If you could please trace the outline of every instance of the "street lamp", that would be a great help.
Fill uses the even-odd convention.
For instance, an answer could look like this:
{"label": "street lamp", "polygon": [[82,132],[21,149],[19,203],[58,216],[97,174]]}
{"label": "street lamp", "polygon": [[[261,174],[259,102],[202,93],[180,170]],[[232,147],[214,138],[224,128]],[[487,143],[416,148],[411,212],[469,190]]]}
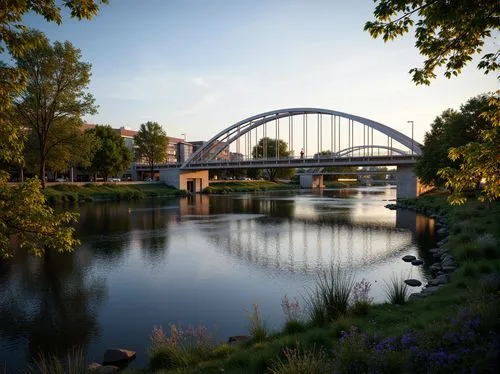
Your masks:
{"label": "street lamp", "polygon": [[414,139],[413,141],[414,135],[414,121],[407,121],[407,123],[411,123],[412,127],[412,131],[411,140],[412,138],[411,148],[412,156],[414,153]]}
{"label": "street lamp", "polygon": [[184,137],[184,142],[186,142],[186,135],[187,134],[183,133],[180,135]]}

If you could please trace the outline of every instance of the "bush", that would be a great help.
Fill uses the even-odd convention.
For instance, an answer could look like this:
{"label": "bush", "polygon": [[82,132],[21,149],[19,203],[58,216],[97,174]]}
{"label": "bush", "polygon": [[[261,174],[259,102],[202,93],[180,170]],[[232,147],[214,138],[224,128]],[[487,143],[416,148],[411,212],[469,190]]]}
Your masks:
{"label": "bush", "polygon": [[204,326],[194,327],[189,327],[186,331],[172,323],[169,324],[170,330],[170,335],[166,336],[162,328],[154,327],[151,336],[151,345],[149,348],[149,365],[152,370],[177,368],[186,367],[211,357],[214,348],[212,336]]}
{"label": "bush", "polygon": [[317,325],[321,325],[325,323],[336,319],[346,314],[348,309],[350,296],[354,285],[354,280],[352,272],[331,264],[328,269],[323,270],[317,274],[315,288],[309,292],[308,303],[308,311],[309,317],[312,323]]}
{"label": "bush", "polygon": [[397,275],[393,274],[389,281],[384,281],[386,294],[389,302],[393,304],[402,305],[407,301],[408,291],[408,286],[404,282],[405,275],[396,276]]}
{"label": "bush", "polygon": [[37,359],[33,359],[34,363],[28,366],[24,372],[27,374],[79,374],[87,372],[87,364],[84,351],[79,348],[75,348],[69,351],[63,358],[60,358],[55,355],[45,355],[40,353]]}

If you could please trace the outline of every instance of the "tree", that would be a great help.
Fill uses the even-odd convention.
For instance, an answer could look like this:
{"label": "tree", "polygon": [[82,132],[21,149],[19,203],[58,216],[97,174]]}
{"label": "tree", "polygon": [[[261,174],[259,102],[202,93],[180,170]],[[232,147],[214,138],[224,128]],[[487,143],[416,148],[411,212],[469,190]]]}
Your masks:
{"label": "tree", "polygon": [[482,186],[482,192],[479,197],[479,200],[484,202],[493,201],[500,197],[500,154],[499,150],[500,146],[500,106],[499,97],[497,96],[490,99],[488,107],[481,115],[481,119],[491,123],[492,127],[482,130],[477,141],[470,142],[462,146],[449,148],[449,157],[452,161],[461,162],[458,169],[447,167],[437,171],[439,175],[446,180],[446,186],[452,190],[449,200],[452,204],[463,204],[466,200],[463,193],[477,187],[479,182]]}
{"label": "tree", "polygon": [[93,96],[85,91],[90,81],[90,64],[81,62],[81,52],[68,42],[62,43],[56,42],[52,47],[45,37],[39,36],[37,46],[16,59],[18,67],[26,73],[27,79],[27,84],[21,95],[14,99],[15,114],[14,118],[20,125],[30,128],[31,144],[38,153],[39,167],[39,176],[42,182],[42,188],[45,188],[46,163],[51,154],[62,146],[71,146],[80,134],[81,116],[96,113]]}
{"label": "tree", "polygon": [[451,109],[447,109],[439,116],[434,121],[431,125],[431,131],[426,133],[422,150],[422,155],[419,159],[415,168],[416,173],[424,184],[431,184],[444,185],[444,180],[438,176],[438,170],[447,167],[458,169],[459,163],[448,158],[448,148],[461,146],[471,142],[479,141],[481,137],[481,131],[486,129],[491,126],[491,121],[480,115],[488,108],[488,102],[489,96],[485,95],[481,95],[468,100],[458,111]]}
{"label": "tree", "polygon": [[[265,137],[260,139],[256,146],[253,147],[252,154],[253,158],[266,158],[273,159],[285,158],[289,157],[290,153],[288,150],[288,144],[284,141],[280,139],[274,139],[267,137]],[[279,178],[290,178],[294,173],[294,169],[290,168],[269,168],[265,169],[265,173],[268,179],[273,181]]]}
{"label": "tree", "polygon": [[95,136],[99,141],[100,145],[93,158],[91,163],[90,170],[101,175],[106,179],[108,176],[121,174],[130,166],[131,160],[131,153],[126,146],[124,141],[116,131],[112,129],[110,125],[100,126],[99,125],[94,128],[87,131]]}
{"label": "tree", "polygon": [[[409,32],[411,27],[415,33],[416,43],[415,45],[425,60],[422,68],[411,68],[412,80],[417,84],[428,84],[436,77],[435,70],[445,64],[444,75],[448,78],[458,75],[468,62],[472,61],[472,56],[482,51],[485,39],[491,36],[491,32],[497,30],[500,22],[500,7],[497,2],[489,0],[409,0],[405,1],[393,0],[379,0],[374,12],[375,21],[367,21],[364,28],[375,38],[382,36],[385,42],[392,40]],[[478,67],[487,73],[497,70],[499,66],[498,60],[500,52],[497,50],[483,55]]]}
{"label": "tree", "polygon": [[[485,39],[491,36],[491,31],[497,30],[500,23],[500,7],[497,2],[486,0],[412,0],[408,1],[388,0],[380,0],[374,12],[376,22],[367,22],[364,27],[375,38],[383,34],[384,42],[406,34],[414,23],[413,16],[419,17],[415,27],[416,47],[425,58],[423,69],[414,68],[409,71],[413,74],[413,81],[417,84],[430,84],[430,80],[435,78],[435,69],[444,65],[446,69],[444,75],[448,78],[458,75],[463,67],[471,60],[473,55],[481,52]],[[483,183],[482,192],[482,200],[492,200],[500,198],[500,189],[495,184],[500,166],[499,131],[499,90],[490,101],[491,109],[482,114],[484,118],[490,118],[491,127],[481,131],[480,141],[471,142],[463,146],[449,149],[450,160],[460,162],[459,169],[447,168],[441,169],[439,176],[446,180],[445,185],[453,190],[449,200],[452,204],[461,204],[465,202],[463,191],[480,178]],[[484,55],[478,65],[478,69],[484,69],[485,74],[499,70],[500,66],[499,62],[500,52],[498,48]]]}
{"label": "tree", "polygon": [[[70,221],[77,219],[75,215],[66,214],[56,214],[48,207],[40,190],[41,186],[36,180],[14,187],[7,185],[8,174],[5,170],[11,165],[23,165],[24,129],[18,126],[10,120],[13,110],[13,98],[18,96],[23,90],[26,82],[25,73],[20,69],[0,62],[0,209],[0,257],[11,257],[14,252],[14,246],[9,239],[14,236],[20,238],[22,247],[38,255],[44,254],[46,249],[55,249],[59,251],[69,250],[77,244]],[[31,0],[29,1],[10,1],[8,5],[2,4],[0,15],[0,53],[7,53],[14,58],[20,57],[37,43],[36,34],[25,32],[29,29],[22,23],[24,15],[30,12],[43,16],[48,22],[54,22],[58,24],[62,22],[61,11],[54,0]],[[71,16],[80,19],[85,18],[90,19],[98,12],[99,4],[107,3],[107,0],[65,0],[63,5],[70,10]]]}
{"label": "tree", "polygon": [[140,129],[136,136],[134,138],[134,143],[136,147],[135,152],[135,156],[136,160],[145,160],[150,165],[151,177],[152,179],[153,177],[154,164],[160,162],[164,161],[167,155],[168,138],[165,132],[158,123],[148,121],[147,123],[141,124]]}

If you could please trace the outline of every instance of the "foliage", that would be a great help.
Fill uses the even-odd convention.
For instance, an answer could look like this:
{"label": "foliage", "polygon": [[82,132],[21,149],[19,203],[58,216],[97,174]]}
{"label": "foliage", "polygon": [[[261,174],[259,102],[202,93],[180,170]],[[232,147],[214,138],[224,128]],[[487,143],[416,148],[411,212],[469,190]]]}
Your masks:
{"label": "foliage", "polygon": [[167,154],[168,138],[165,132],[158,123],[149,121],[144,124],[141,124],[140,129],[134,138],[135,150],[135,156],[136,160],[145,160],[150,165],[151,171],[151,175],[152,177],[154,164],[165,160]]}
{"label": "foliage", "polygon": [[330,372],[327,361],[327,356],[324,350],[320,349],[305,350],[298,348],[285,348],[283,351],[284,360],[279,359],[272,364],[268,371],[270,374],[317,374],[328,373]]}
{"label": "foliage", "polygon": [[170,322],[170,333],[168,337],[161,327],[154,327],[151,336],[151,345],[149,348],[149,365],[151,370],[186,367],[207,358],[212,354],[214,347],[214,340],[212,335],[204,326],[192,327],[184,330],[180,327]]}
{"label": "foliage", "polygon": [[302,322],[303,318],[303,314],[298,300],[294,297],[291,301],[286,294],[281,300],[281,307],[283,312],[285,316],[285,325],[283,331],[288,334],[291,334],[303,331],[304,330],[304,326]]}
{"label": "foliage", "polygon": [[[374,12],[375,21],[366,22],[364,29],[368,31],[372,37],[376,38],[382,36],[385,42],[396,38],[414,30],[416,41],[415,45],[425,60],[422,68],[414,68],[410,70],[413,81],[417,84],[429,84],[432,79],[436,77],[435,70],[444,65],[445,69],[444,75],[448,78],[458,75],[468,62],[472,61],[472,56],[482,51],[485,39],[491,36],[491,32],[498,29],[500,13],[500,8],[496,2],[488,0],[456,0],[452,1],[430,0],[409,0],[405,1],[391,0],[379,0]],[[486,73],[498,70],[499,50],[484,55],[477,68],[484,69]]]}
{"label": "foliage", "polygon": [[40,183],[38,179],[30,179],[27,183],[11,186],[7,184],[7,173],[0,172],[0,258],[12,257],[14,252],[14,244],[38,256],[43,255],[46,250],[55,250],[59,252],[69,252],[80,242],[74,237],[74,229],[69,225],[76,220],[77,215],[69,212],[57,214],[46,204],[45,198],[40,189]]}
{"label": "foliage", "polygon": [[[69,249],[70,245],[77,242],[69,238],[67,229],[62,229],[65,220],[46,209],[43,199],[33,197],[39,197],[40,182],[33,182],[21,187],[20,193],[16,195],[17,190],[12,190],[7,184],[7,176],[3,174],[0,177],[0,202],[2,209],[0,213],[0,243],[3,255],[12,255],[13,249],[9,242],[11,233],[17,233],[29,243],[27,247],[39,247],[48,241],[63,250]],[[40,34],[29,33],[27,27],[22,24],[24,15],[31,12],[43,16],[47,22],[62,23],[61,9],[54,0],[32,0],[30,1],[10,1],[6,7],[3,3],[0,15],[0,53],[8,53],[13,59],[21,57],[38,43]],[[12,99],[19,96],[24,89],[26,82],[26,72],[16,67],[12,67],[0,61],[0,139],[0,168],[4,169],[8,164],[23,165],[23,158],[22,154],[25,134],[24,129],[10,121],[13,110]],[[71,16],[80,19],[84,18],[90,19],[97,14],[100,4],[107,3],[107,0],[89,0],[83,1],[65,0],[63,5],[70,10]],[[45,231],[52,231],[60,229],[62,235],[55,235],[51,238],[35,243],[27,238],[36,236]],[[12,227],[12,222],[4,221],[25,213],[25,217],[16,220],[16,227]],[[40,233],[34,233],[32,229],[39,229]],[[3,211],[5,207],[10,208],[8,212]]]}
{"label": "foliage", "polygon": [[322,325],[338,318],[346,314],[348,308],[350,296],[354,285],[354,280],[352,272],[331,264],[328,268],[321,271],[317,274],[315,287],[309,292],[308,303],[308,312],[312,323],[316,325]]}
{"label": "foliage", "polygon": [[389,281],[384,281],[386,294],[389,302],[393,304],[403,305],[407,301],[408,291],[409,293],[408,286],[404,282],[404,276],[402,275],[398,276],[393,274]]}
{"label": "foliage", "polygon": [[[334,172],[340,174],[328,174],[324,175],[324,181],[333,181],[339,178],[353,178],[353,175],[347,174],[342,174],[342,172],[346,172],[346,173],[358,171],[358,167],[351,167],[345,166],[343,167],[325,167],[321,169],[326,172]],[[314,154],[313,158],[326,158],[334,156],[334,153],[330,150],[326,150],[318,153]]]}
{"label": "foliage", "polygon": [[[288,149],[288,144],[284,140],[278,139],[274,139],[267,137],[265,137],[260,139],[256,146],[253,147],[252,154],[252,158],[278,159],[283,158],[287,158],[291,155]],[[273,181],[279,178],[286,179],[291,177],[294,173],[294,169],[290,168],[270,168],[265,170],[265,174],[268,179]]]}
{"label": "foliage", "polygon": [[253,310],[247,315],[249,322],[249,332],[251,337],[253,341],[258,342],[262,341],[268,336],[268,331],[264,321],[261,316],[258,304],[253,303]]}
{"label": "foliage", "polygon": [[60,156],[63,147],[69,160],[69,154],[76,152],[73,147],[81,133],[80,128],[81,122],[80,117],[86,114],[92,114],[96,113],[93,96],[85,91],[90,81],[90,64],[81,62],[81,53],[69,42],[61,43],[56,41],[52,47],[48,41],[41,33],[33,32],[34,36],[38,41],[35,48],[32,48],[23,55],[16,58],[17,66],[25,72],[27,79],[27,84],[21,94],[14,99],[14,112],[13,121],[17,122],[20,127],[25,126],[30,129],[29,135],[30,143],[27,152],[38,152],[39,170],[39,177],[42,181],[42,186],[45,187],[45,172],[47,159],[53,154]]}
{"label": "foliage", "polygon": [[453,161],[461,163],[459,169],[454,169],[449,167],[439,170],[438,174],[446,180],[446,185],[452,192],[448,200],[453,204],[463,204],[466,200],[465,193],[470,190],[474,190],[479,183],[481,186],[481,193],[478,200],[485,202],[490,202],[500,198],[500,98],[498,94],[490,99],[487,106],[481,115],[481,120],[491,124],[486,128],[480,129],[479,135],[479,139],[457,147],[449,149],[449,158]]}
{"label": "foliage", "polygon": [[491,121],[481,114],[488,109],[489,95],[480,95],[468,100],[465,104],[461,106],[459,111],[448,109],[435,119],[431,126],[431,131],[426,133],[423,147],[422,148],[423,154],[419,159],[415,169],[416,173],[423,182],[427,184],[435,183],[439,185],[444,184],[443,180],[438,177],[438,171],[442,168],[448,167],[455,169],[459,169],[459,164],[453,160],[448,158],[448,152],[451,147],[456,147],[480,140],[481,131],[488,129],[491,125]]}
{"label": "foliage", "polygon": [[373,301],[373,297],[368,296],[371,289],[371,283],[363,278],[361,281],[355,283],[353,287],[351,305],[350,310],[356,315],[367,315],[370,305]]}
{"label": "foliage", "polygon": [[106,179],[111,175],[120,175],[130,166],[131,160],[131,154],[124,141],[117,132],[108,125],[102,126],[99,125],[86,131],[93,135],[100,141],[100,146],[97,150],[91,163],[90,170],[101,175]]}

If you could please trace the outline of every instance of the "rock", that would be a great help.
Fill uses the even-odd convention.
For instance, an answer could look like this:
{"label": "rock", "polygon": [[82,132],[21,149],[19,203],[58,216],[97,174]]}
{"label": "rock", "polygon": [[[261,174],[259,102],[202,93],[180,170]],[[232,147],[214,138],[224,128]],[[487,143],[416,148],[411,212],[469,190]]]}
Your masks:
{"label": "rock", "polygon": [[437,271],[441,270],[442,268],[440,263],[436,263],[432,264],[429,268],[430,270]]}
{"label": "rock", "polygon": [[421,265],[425,262],[424,261],[420,259],[415,259],[417,260],[414,260],[410,263],[415,266]]}
{"label": "rock", "polygon": [[417,287],[422,285],[422,282],[416,279],[408,279],[403,282],[409,286],[413,287]]}
{"label": "rock", "polygon": [[396,210],[398,206],[395,204],[388,204],[384,207],[390,210]]}
{"label": "rock", "polygon": [[230,344],[239,344],[244,343],[250,340],[250,337],[245,335],[242,335],[238,336],[233,336],[229,337],[228,342]]}
{"label": "rock", "polygon": [[402,260],[406,262],[410,262],[417,259],[416,258],[416,257],[412,255],[406,255],[402,257]]}
{"label": "rock", "polygon": [[436,277],[436,278],[440,284],[444,284],[448,282],[449,281],[449,277],[448,274],[443,274]]}
{"label": "rock", "polygon": [[448,231],[447,228],[443,227],[441,227],[437,229],[437,234],[442,236],[446,236],[448,235]]}
{"label": "rock", "polygon": [[105,352],[103,361],[103,365],[112,365],[117,364],[121,366],[131,360],[135,359],[136,355],[135,351],[117,348],[115,349],[109,349]]}
{"label": "rock", "polygon": [[[434,294],[437,290],[438,291],[441,286],[429,286],[425,288],[424,288],[421,293],[425,295],[425,296]],[[430,282],[429,283],[430,285]]]}
{"label": "rock", "polygon": [[441,264],[442,266],[443,267],[448,266],[452,266],[452,267],[456,265],[456,262],[451,258],[447,258],[443,260]]}

